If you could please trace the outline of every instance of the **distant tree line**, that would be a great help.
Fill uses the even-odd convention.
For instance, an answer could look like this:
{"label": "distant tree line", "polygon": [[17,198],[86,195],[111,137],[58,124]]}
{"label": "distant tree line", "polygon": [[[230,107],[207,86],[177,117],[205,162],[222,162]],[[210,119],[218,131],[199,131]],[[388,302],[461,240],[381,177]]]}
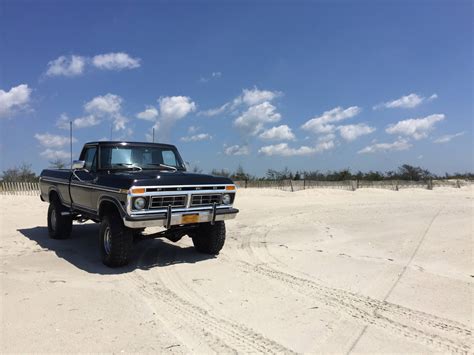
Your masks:
{"label": "distant tree line", "polygon": [[[318,170],[299,171],[293,172],[286,167],[282,170],[268,169],[264,177],[259,177],[248,174],[240,164],[234,172],[224,169],[213,169],[210,174],[215,175],[228,177],[236,181],[247,180],[268,180],[272,181],[281,180],[300,180],[304,179],[308,180],[327,181],[360,180],[376,181],[387,180],[398,180],[425,181],[431,179],[463,179],[474,180],[474,173],[458,173],[450,174],[446,173],[440,176],[420,167],[405,164],[394,170],[385,172],[375,171],[362,172],[360,171],[353,173],[350,169],[346,169],[322,172]],[[11,168],[3,171],[0,180],[4,182],[34,182],[38,181],[38,177],[31,168],[31,165],[24,163],[19,166]],[[60,160],[50,161],[50,167],[55,168],[65,168],[66,164]],[[197,173],[201,173],[202,169],[194,165],[190,170]]]}
{"label": "distant tree line", "polygon": [[[23,163],[18,166],[8,169],[2,172],[1,176],[0,181],[5,182],[37,182],[39,178],[36,174],[32,169],[31,164]],[[61,169],[66,167],[66,163],[60,159],[56,159],[49,162],[50,163],[49,167],[54,168]]]}
{"label": "distant tree line", "polygon": [[286,168],[282,170],[268,169],[264,177],[258,177],[247,174],[240,164],[234,173],[224,169],[213,169],[210,174],[221,176],[229,177],[235,180],[268,180],[272,181],[283,180],[300,180],[304,179],[308,180],[325,181],[363,180],[373,181],[392,180],[426,181],[432,179],[474,179],[474,173],[459,173],[439,175],[432,173],[429,170],[405,164],[397,169],[385,172],[375,171],[362,172],[362,171],[353,172],[349,169],[345,169],[323,172],[318,170],[298,171],[294,172]]}

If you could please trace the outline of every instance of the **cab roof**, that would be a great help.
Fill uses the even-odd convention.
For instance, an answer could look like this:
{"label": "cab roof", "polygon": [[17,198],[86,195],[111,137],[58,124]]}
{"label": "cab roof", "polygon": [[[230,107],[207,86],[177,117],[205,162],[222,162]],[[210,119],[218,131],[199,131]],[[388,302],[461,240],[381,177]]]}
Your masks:
{"label": "cab roof", "polygon": [[130,145],[153,146],[167,147],[171,147],[175,148],[175,146],[170,144],[161,143],[143,142],[122,141],[91,141],[93,142],[88,142],[83,145],[121,145],[125,146]]}

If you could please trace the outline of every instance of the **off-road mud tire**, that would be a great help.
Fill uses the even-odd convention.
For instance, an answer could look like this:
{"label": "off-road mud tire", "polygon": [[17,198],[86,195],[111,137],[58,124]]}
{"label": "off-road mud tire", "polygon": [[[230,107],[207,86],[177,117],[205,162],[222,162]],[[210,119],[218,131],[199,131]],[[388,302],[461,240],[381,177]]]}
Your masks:
{"label": "off-road mud tire", "polygon": [[225,224],[224,221],[218,221],[213,225],[206,223],[201,225],[190,235],[193,241],[194,246],[199,252],[213,255],[217,255],[223,247],[225,242],[226,234]]}
{"label": "off-road mud tire", "polygon": [[112,213],[104,216],[101,222],[99,236],[99,245],[102,262],[109,267],[119,267],[128,264],[133,250],[133,231],[125,226],[124,225],[119,215],[114,213]]}
{"label": "off-road mud tire", "polygon": [[72,219],[70,215],[62,215],[62,212],[68,212],[67,208],[63,206],[58,198],[53,198],[50,202],[47,215],[47,220],[48,232],[49,236],[53,239],[65,239],[69,238],[72,230]]}

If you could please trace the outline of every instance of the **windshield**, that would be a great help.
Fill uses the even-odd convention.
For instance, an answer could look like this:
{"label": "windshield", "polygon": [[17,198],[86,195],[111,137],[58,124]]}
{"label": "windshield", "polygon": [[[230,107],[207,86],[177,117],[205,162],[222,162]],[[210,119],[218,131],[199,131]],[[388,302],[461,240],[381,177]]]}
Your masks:
{"label": "windshield", "polygon": [[184,165],[176,149],[168,147],[150,146],[101,146],[100,163],[102,169],[143,169],[176,170],[185,170]]}

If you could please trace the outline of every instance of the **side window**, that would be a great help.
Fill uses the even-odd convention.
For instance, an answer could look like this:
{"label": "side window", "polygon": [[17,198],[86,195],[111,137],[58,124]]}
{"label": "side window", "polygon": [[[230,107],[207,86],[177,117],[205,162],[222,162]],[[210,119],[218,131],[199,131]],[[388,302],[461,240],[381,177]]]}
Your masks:
{"label": "side window", "polygon": [[96,169],[96,156],[97,148],[95,147],[91,148],[88,148],[85,153],[84,157],[85,163],[85,169],[87,169],[89,171],[95,171]]}
{"label": "side window", "polygon": [[165,165],[174,166],[178,166],[174,152],[170,150],[163,150],[162,153],[163,158],[163,162]]}

